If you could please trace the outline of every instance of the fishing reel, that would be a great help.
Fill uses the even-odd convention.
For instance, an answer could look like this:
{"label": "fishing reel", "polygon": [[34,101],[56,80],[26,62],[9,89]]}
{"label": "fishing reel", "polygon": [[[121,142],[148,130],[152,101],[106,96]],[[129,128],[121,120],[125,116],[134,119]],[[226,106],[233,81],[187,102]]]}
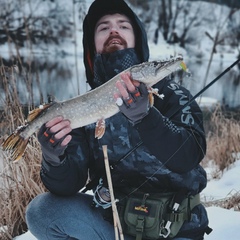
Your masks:
{"label": "fishing reel", "polygon": [[112,203],[111,204],[111,199],[109,189],[104,186],[103,185],[103,180],[104,179],[100,178],[99,183],[94,192],[93,199],[93,203],[92,205],[96,207],[103,207],[101,208],[106,209],[110,207],[111,207]]}

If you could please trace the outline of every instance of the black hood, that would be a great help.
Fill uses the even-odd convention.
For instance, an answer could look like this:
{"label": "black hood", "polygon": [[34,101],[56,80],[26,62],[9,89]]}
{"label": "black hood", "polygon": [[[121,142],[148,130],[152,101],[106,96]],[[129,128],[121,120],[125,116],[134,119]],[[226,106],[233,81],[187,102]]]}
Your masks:
{"label": "black hood", "polygon": [[95,51],[94,42],[94,34],[95,26],[98,20],[103,16],[107,14],[119,13],[127,16],[132,22],[136,40],[135,47],[136,52],[141,62],[148,61],[149,55],[149,49],[147,41],[147,36],[143,24],[127,4],[122,0],[95,0],[90,7],[86,16],[83,23],[83,39],[84,61],[84,65],[85,65],[87,81],[92,88],[92,86],[94,75],[94,71],[93,71]]}

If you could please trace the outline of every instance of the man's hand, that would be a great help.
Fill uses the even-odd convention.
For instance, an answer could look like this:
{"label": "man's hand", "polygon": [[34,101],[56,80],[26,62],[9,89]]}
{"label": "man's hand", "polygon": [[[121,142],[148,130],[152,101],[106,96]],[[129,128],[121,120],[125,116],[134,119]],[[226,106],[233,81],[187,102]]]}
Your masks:
{"label": "man's hand", "polygon": [[41,145],[42,153],[43,154],[43,158],[53,166],[57,166],[61,164],[61,160],[60,156],[63,155],[64,151],[71,140],[72,136],[68,134],[72,131],[69,120],[63,119],[63,117],[59,116],[58,116],[49,121],[45,124],[43,124],[38,133],[38,139]]}
{"label": "man's hand", "polygon": [[120,111],[132,122],[135,124],[142,120],[142,118],[146,116],[148,114],[149,110],[149,101],[148,94],[149,96],[148,90],[145,84],[139,82],[134,80],[131,80],[130,75],[129,73],[125,73],[121,74],[122,81],[117,81],[116,86],[118,88],[119,92],[114,94],[114,97],[116,101],[116,103],[119,107]]}

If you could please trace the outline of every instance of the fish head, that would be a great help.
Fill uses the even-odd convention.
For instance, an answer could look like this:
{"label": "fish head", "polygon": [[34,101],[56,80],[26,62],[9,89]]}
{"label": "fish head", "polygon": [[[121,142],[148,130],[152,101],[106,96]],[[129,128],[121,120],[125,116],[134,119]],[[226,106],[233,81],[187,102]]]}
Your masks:
{"label": "fish head", "polygon": [[163,79],[170,74],[174,72],[179,69],[180,69],[181,63],[183,63],[183,58],[180,54],[176,57],[170,58],[169,60],[159,61],[145,62],[141,64],[134,66],[130,69],[130,73],[133,80],[137,80],[137,81],[145,83],[149,87],[153,85]]}

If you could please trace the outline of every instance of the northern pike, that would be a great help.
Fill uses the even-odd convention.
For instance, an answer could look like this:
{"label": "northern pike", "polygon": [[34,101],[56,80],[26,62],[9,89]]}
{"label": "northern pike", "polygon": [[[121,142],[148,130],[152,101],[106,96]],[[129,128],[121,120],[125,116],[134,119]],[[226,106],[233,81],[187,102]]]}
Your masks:
{"label": "northern pike", "polygon": [[[2,144],[4,150],[10,150],[12,159],[16,161],[20,159],[24,153],[28,143],[29,139],[43,124],[57,116],[63,116],[63,118],[70,120],[72,129],[85,126],[96,122],[96,137],[100,138],[104,133],[104,120],[114,115],[120,111],[113,96],[118,90],[116,86],[116,81],[121,80],[120,73],[102,85],[84,94],[65,101],[55,102],[49,104],[43,105],[36,109],[30,112],[27,118],[26,125],[18,127]],[[123,71],[122,73],[129,72],[132,79],[142,82],[149,88],[169,75],[181,67],[186,71],[182,56],[179,56],[162,61],[145,62],[131,67]]]}

